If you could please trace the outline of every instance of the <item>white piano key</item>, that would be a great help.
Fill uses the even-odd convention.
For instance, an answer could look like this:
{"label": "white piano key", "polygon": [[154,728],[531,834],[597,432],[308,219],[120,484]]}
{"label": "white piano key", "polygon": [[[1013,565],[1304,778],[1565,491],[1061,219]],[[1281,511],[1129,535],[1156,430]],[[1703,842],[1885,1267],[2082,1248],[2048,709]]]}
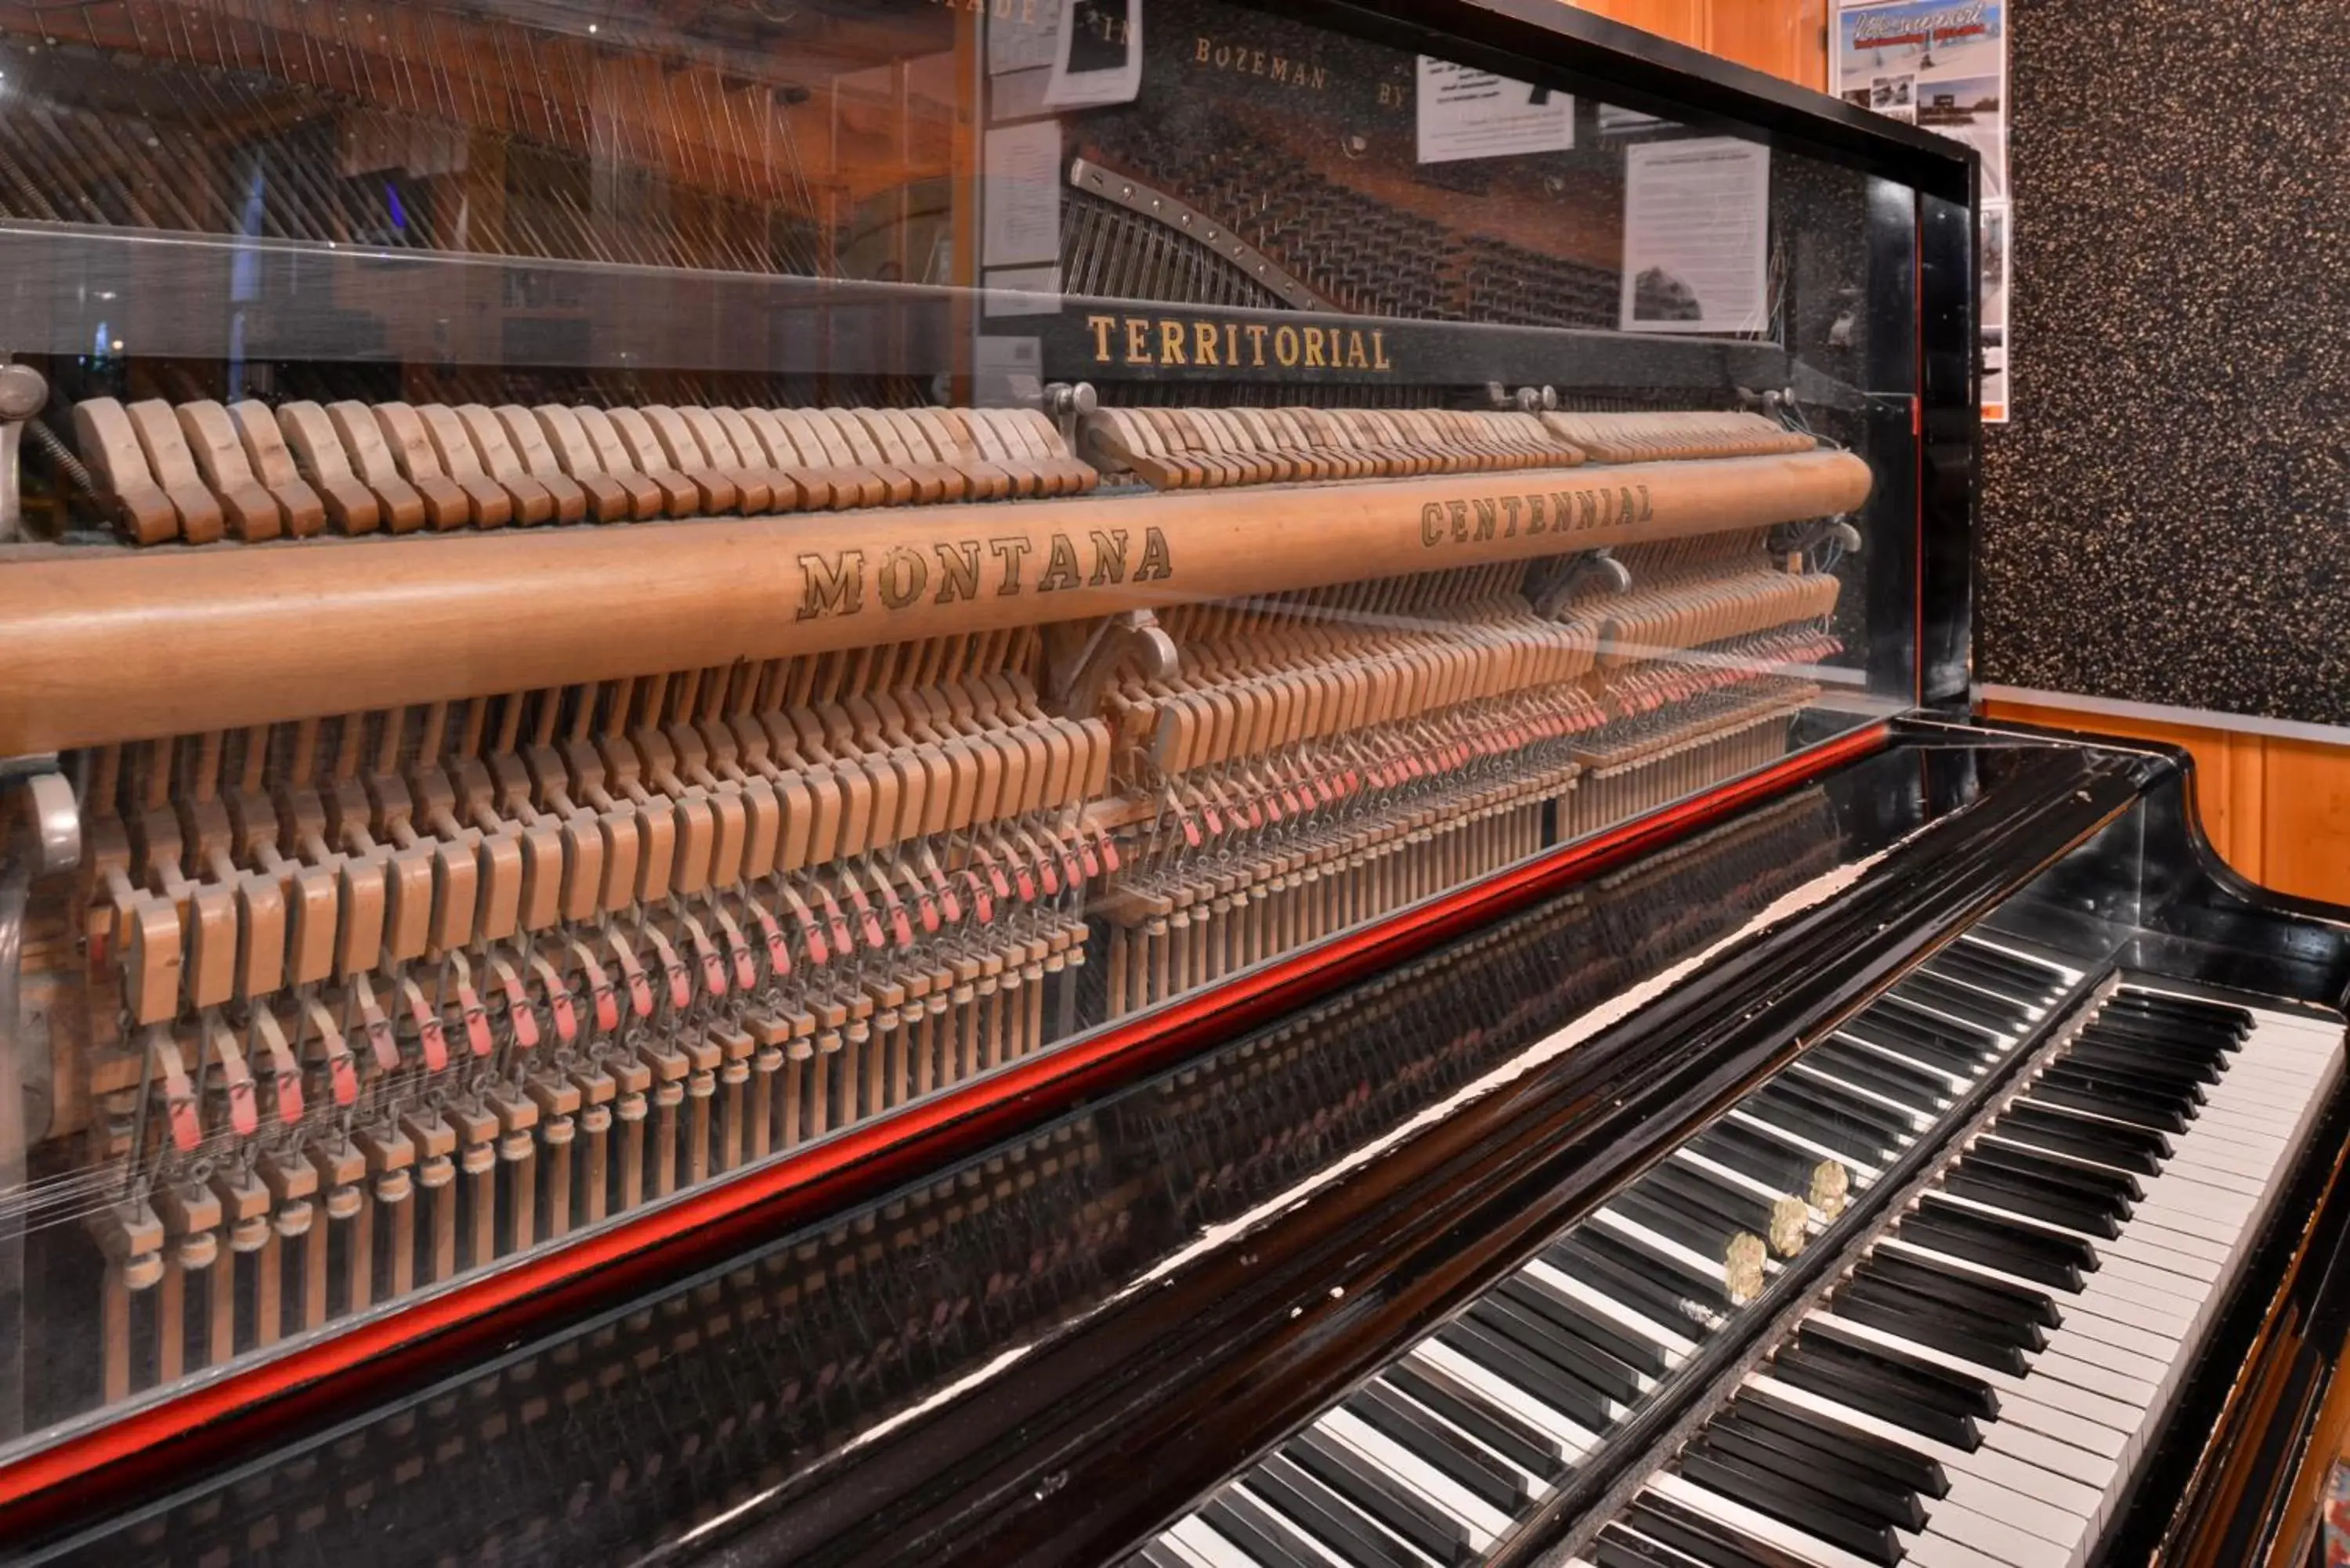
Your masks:
{"label": "white piano key", "polygon": [[1309,1532],[1298,1526],[1263,1497],[1250,1489],[1245,1477],[1226,1489],[1229,1492],[1244,1498],[1263,1511],[1272,1515],[1284,1528],[1283,1539],[1296,1552],[1324,1564],[1326,1568],[1354,1568],[1353,1564],[1326,1547]]}
{"label": "white piano key", "polygon": [[1946,1085],[1953,1096],[1968,1087],[1970,1080],[1950,1073],[1939,1064],[1903,1053],[1896,1044],[1867,1039],[1839,1030],[1833,1037],[1857,1048],[1932,1077]]}
{"label": "white piano key", "polygon": [[2066,1546],[2022,1527],[2022,1521],[2012,1518],[2012,1509],[2001,1506],[1998,1497],[1985,1494],[1978,1499],[1984,1506],[1980,1510],[1960,1501],[1960,1484],[1954,1481],[1951,1496],[1934,1504],[1929,1511],[1927,1530],[1920,1533],[1946,1538],[2009,1568],[2064,1568],[2070,1554]]}
{"label": "white piano key", "polygon": [[1625,1216],[1611,1208],[1603,1207],[1594,1212],[1593,1219],[1659,1256],[1675,1261],[1700,1278],[1720,1281],[1726,1264],[1722,1259],[1711,1259]]}
{"label": "white piano key", "polygon": [[1481,1553],[1510,1528],[1512,1521],[1402,1446],[1342,1407],[1326,1413],[1314,1429],[1349,1448],[1420,1501],[1467,1528],[1471,1546]]}
{"label": "white piano key", "polygon": [[1178,1519],[1159,1540],[1159,1544],[1174,1549],[1177,1555],[1199,1564],[1199,1568],[1263,1568],[1261,1564],[1220,1534],[1197,1513],[1186,1519]]}
{"label": "white piano key", "polygon": [[1667,1324],[1663,1324],[1562,1271],[1541,1258],[1529,1261],[1523,1272],[1567,1294],[1628,1334],[1661,1348],[1669,1366],[1677,1366],[1696,1349],[1696,1342]]}
{"label": "white piano key", "polygon": [[1416,1346],[1410,1355],[1468,1386],[1553,1441],[1561,1458],[1572,1462],[1599,1445],[1600,1437],[1525,1391],[1432,1338]]}

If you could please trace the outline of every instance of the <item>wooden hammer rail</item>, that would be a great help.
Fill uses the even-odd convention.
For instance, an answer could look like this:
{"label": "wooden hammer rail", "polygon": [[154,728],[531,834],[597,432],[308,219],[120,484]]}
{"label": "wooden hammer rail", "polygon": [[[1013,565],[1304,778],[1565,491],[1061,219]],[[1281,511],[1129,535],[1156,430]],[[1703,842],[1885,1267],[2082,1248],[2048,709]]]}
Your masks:
{"label": "wooden hammer rail", "polygon": [[1768,457],[1189,492],[1005,506],[951,504],[920,510],[686,521],[650,529],[498,530],[484,535],[144,554],[31,547],[0,558],[0,637],[16,662],[0,696],[0,756],[429,701],[952,635],[1729,531],[1846,513],[1866,499],[1868,468],[1848,453],[1812,452]]}

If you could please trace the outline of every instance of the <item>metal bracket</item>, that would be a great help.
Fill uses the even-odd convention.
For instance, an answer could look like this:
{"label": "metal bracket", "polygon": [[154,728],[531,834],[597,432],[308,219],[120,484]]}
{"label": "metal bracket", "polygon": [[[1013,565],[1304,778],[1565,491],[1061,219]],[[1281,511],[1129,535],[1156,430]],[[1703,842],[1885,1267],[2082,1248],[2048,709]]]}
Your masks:
{"label": "metal bracket", "polygon": [[1776,524],[1770,531],[1766,547],[1774,555],[1805,555],[1821,545],[1834,543],[1846,554],[1857,554],[1865,543],[1859,530],[1845,516]]}
{"label": "metal bracket", "polygon": [[1512,410],[1529,413],[1556,410],[1559,406],[1559,398],[1555,387],[1549,385],[1522,387],[1512,390],[1500,382],[1488,382],[1485,388],[1491,408],[1501,410]]}
{"label": "metal bracket", "polygon": [[1078,428],[1082,418],[1095,411],[1099,405],[1096,389],[1088,381],[1047,383],[1043,389],[1041,408],[1055,423],[1072,452],[1079,452]]}
{"label": "metal bracket", "polygon": [[79,860],[82,848],[79,815],[71,783],[57,769],[54,753],[0,762],[0,874],[22,865],[30,878],[71,869]]}
{"label": "metal bracket", "polygon": [[1099,715],[1104,687],[1128,672],[1147,680],[1170,679],[1178,671],[1180,658],[1176,645],[1148,609],[1126,610],[1097,621],[1053,623],[1044,627],[1045,695],[1069,715],[1082,719]]}
{"label": "metal bracket", "polygon": [[1593,583],[1605,594],[1621,594],[1631,590],[1632,577],[1628,568],[1605,548],[1538,561],[1530,574],[1526,594],[1536,614],[1544,619],[1556,619],[1566,608],[1576,590]]}

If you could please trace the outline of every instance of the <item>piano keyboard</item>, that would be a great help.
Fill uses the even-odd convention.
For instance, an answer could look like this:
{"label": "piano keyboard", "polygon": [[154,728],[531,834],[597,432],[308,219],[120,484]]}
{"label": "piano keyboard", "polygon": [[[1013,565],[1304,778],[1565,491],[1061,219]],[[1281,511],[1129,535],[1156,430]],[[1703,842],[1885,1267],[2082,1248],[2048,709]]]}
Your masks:
{"label": "piano keyboard", "polygon": [[2101,1532],[2258,1229],[2270,1193],[2340,1064],[2341,1032],[2312,1020],[2126,986],[1956,1161],[1729,1404],[1586,1549],[1586,1568],[1801,1563],[1825,1568],[1911,1563],[1925,1568],[2061,1568],[2082,1561]]}
{"label": "piano keyboard", "polygon": [[2085,978],[2082,972],[1970,934],[1946,949],[1825,1040],[1289,1442],[1139,1550],[1132,1561],[1156,1568],[1222,1568],[1228,1564],[1454,1564],[1476,1562],[1711,1335],[1727,1328],[1760,1285],[1943,1116],[1955,1099],[2032,1036]]}

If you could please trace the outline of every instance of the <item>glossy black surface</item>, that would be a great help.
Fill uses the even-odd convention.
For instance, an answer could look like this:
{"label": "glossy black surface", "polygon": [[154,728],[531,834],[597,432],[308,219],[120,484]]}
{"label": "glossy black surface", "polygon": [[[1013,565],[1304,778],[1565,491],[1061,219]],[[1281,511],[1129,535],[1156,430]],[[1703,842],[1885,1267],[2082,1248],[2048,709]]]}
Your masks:
{"label": "glossy black surface", "polygon": [[[563,1332],[155,1500],[125,1498],[48,1545],[50,1562],[265,1563],[685,1561],[1088,1563],[1123,1552],[1458,1305],[1479,1294],[1787,1056],[1788,1044],[1857,1010],[1967,921],[2043,931],[2067,921],[2126,940],[2126,915],[2189,969],[2299,986],[2274,993],[2334,1000],[2350,970],[2345,930],[2232,888],[2164,816],[2182,790],[2171,759],[1931,727],[1322,1004],[1126,1087],[962,1164]],[[2056,878],[2017,898],[2036,874],[2085,843]]]}
{"label": "glossy black surface", "polygon": [[[1256,1266],[1248,1248],[1200,1244],[1203,1234],[1343,1161],[1586,1012],[1727,936],[1791,886],[1885,852],[1927,822],[1928,781],[1950,766],[1946,747],[1894,749],[1597,880],[1281,1025],[1249,1036],[826,1226],[778,1242],[551,1340],[516,1351],[275,1456],[227,1488],[200,1488],[143,1522],[133,1515],[77,1555],[97,1562],[129,1541],[202,1556],[203,1541],[250,1540],[256,1519],[287,1529],[314,1492],[336,1501],[303,1534],[306,1555],[383,1562],[391,1542],[471,1552],[495,1542],[511,1561],[570,1560],[668,1542],[702,1515],[794,1477],[807,1478],[768,1501],[801,1525],[868,1488],[817,1484],[858,1432],[1057,1330],[1053,1356],[1034,1349],[979,1396],[954,1402],[974,1430],[933,1418],[851,1458],[901,1501],[933,1493],[955,1465],[936,1445],[1008,1459],[1003,1434],[1055,1407],[1093,1407],[1114,1390],[1131,1399],[1170,1369],[1136,1352],[1139,1342],[1171,1355],[1218,1322],[1235,1350],[1274,1302],[1323,1296],[1322,1275],[1358,1266],[1373,1249],[1355,1226],[1437,1172],[1482,1158],[1484,1132],[1526,1116],[1548,1137],[1594,1114],[1601,1096],[1644,1087],[1687,1109],[1734,1085],[1742,1069],[1726,1062],[1679,1083],[1656,1076],[1645,1023],[1574,1057],[1576,1073],[1543,1072],[1482,1099],[1483,1116],[1437,1118],[1333,1189],[1347,1197],[1280,1270]],[[2043,805],[2084,775],[2080,753],[2002,747],[1988,774]],[[1698,971],[1650,1009],[1699,1021],[1748,993],[1719,991]],[[2017,810],[2021,797],[1998,788],[1934,817],[1946,830]],[[1192,1247],[1180,1282],[1112,1298]],[[1608,1124],[1634,1140],[1651,1113],[1617,1106]],[[1586,1151],[1587,1180],[1610,1169],[1605,1138]],[[1708,969],[1753,962],[1752,940]],[[1346,1324],[1315,1323],[1326,1349],[1346,1337]],[[418,1470],[448,1482],[404,1488],[394,1478]]]}

